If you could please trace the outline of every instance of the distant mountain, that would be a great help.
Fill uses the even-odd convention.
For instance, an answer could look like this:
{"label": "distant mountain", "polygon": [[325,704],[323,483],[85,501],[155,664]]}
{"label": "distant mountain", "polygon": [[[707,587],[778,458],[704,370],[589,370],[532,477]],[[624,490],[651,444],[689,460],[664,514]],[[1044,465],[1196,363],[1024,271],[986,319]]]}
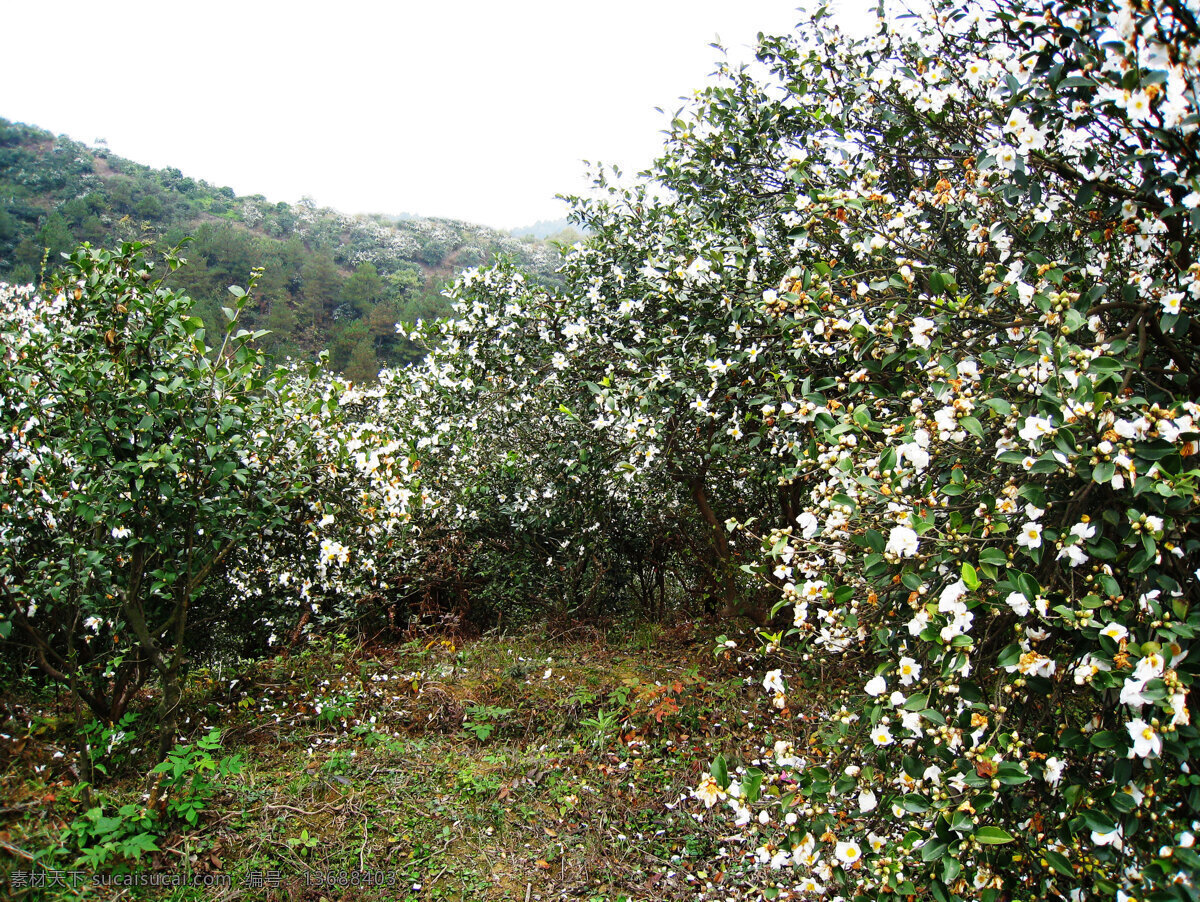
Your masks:
{"label": "distant mountain", "polygon": [[303,200],[297,204],[273,203],[261,195],[237,196],[233,190],[184,175],[179,169],[153,169],[110,153],[101,141],[94,147],[30,126],[0,119],[0,281],[37,282],[42,271],[61,262],[60,254],[85,240],[99,246],[145,238],[173,244],[192,237],[183,255],[190,261],[171,280],[198,300],[197,311],[211,328],[219,326],[229,284],[245,284],[251,267],[265,266],[247,328],[272,330],[263,343],[276,353],[309,356],[327,348],[335,368],[358,380],[374,378],[380,366],[401,364],[416,358],[420,351],[396,333],[395,323],[446,315],[450,310],[440,291],[457,270],[490,261],[496,254],[512,255],[536,278],[555,282],[559,250],[537,237],[522,237],[456,220],[408,216],[348,215]]}
{"label": "distant mountain", "polygon": [[510,234],[516,237],[529,237],[544,240],[558,237],[563,233],[570,232],[580,236],[581,230],[568,218],[564,217],[559,219],[538,221],[532,225],[510,230]]}

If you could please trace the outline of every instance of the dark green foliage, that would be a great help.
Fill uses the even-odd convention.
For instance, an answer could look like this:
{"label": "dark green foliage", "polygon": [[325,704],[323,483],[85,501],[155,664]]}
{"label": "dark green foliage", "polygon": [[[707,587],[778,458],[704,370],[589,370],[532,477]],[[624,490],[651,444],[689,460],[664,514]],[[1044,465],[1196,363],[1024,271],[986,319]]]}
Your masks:
{"label": "dark green foliage", "polygon": [[[166,738],[172,733],[190,615],[214,590],[239,552],[264,534],[286,535],[296,506],[310,503],[313,488],[291,453],[309,446],[310,429],[296,413],[285,413],[295,385],[284,370],[274,370],[251,342],[259,336],[237,328],[251,294],[232,286],[233,305],[221,311],[227,327],[210,334],[187,296],[166,286],[170,272],[156,277],[141,245],[126,243],[118,253],[82,248],[48,283],[44,302],[22,290],[0,290],[0,397],[7,399],[0,422],[0,462],[9,477],[0,484],[0,503],[8,519],[5,554],[0,559],[0,634],[24,646],[45,674],[65,685],[105,723],[119,720],[144,682],[155,676],[163,689],[160,721]],[[286,481],[265,466],[287,451]],[[179,259],[167,256],[167,270],[175,270]]]}

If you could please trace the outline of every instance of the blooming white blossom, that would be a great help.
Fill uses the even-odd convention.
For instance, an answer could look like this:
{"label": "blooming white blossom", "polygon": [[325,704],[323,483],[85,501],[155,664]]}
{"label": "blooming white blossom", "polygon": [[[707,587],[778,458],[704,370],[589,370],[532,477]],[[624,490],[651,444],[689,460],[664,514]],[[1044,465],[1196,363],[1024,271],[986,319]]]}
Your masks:
{"label": "blooming white blossom", "polygon": [[1127,629],[1122,623],[1113,622],[1100,630],[1100,635],[1107,636],[1115,641],[1119,641],[1127,638],[1129,634]]}
{"label": "blooming white blossom", "polygon": [[1023,593],[1017,592],[1010,592],[1005,600],[1007,605],[1020,617],[1026,617],[1030,613],[1031,607],[1029,601]]}
{"label": "blooming white blossom", "polygon": [[1151,113],[1151,97],[1147,91],[1139,89],[1129,92],[1125,102],[1125,110],[1131,122],[1136,123],[1143,122],[1148,119]]}
{"label": "blooming white blossom", "polygon": [[1042,527],[1038,522],[1030,521],[1023,525],[1017,539],[1017,544],[1022,547],[1033,549],[1040,548],[1042,543]]}
{"label": "blooming white blossom", "polygon": [[1029,416],[1025,421],[1018,433],[1019,437],[1028,442],[1033,443],[1053,433],[1055,428],[1052,419],[1038,416]]}
{"label": "blooming white blossom", "polygon": [[923,317],[915,317],[912,324],[911,333],[911,339],[913,344],[918,347],[929,348],[931,343],[930,334],[936,327],[936,322],[930,319]]}
{"label": "blooming white blossom", "polygon": [[1055,756],[1049,756],[1044,763],[1044,770],[1043,775],[1046,782],[1052,785],[1056,785],[1061,781],[1065,767],[1065,762]]}
{"label": "blooming white blossom", "polygon": [[763,682],[763,686],[766,691],[773,693],[781,693],[786,691],[782,676],[782,672],[779,668],[768,672],[764,678]]}
{"label": "blooming white blossom", "polygon": [[902,656],[898,662],[898,669],[901,685],[908,686],[913,684],[920,675],[921,671],[921,666],[914,658],[907,656]]}
{"label": "blooming white blossom", "polygon": [[902,525],[897,525],[890,530],[888,542],[885,547],[885,551],[896,554],[902,557],[912,557],[918,552],[919,540],[917,533],[912,528]]}
{"label": "blooming white blossom", "polygon": [[844,865],[850,865],[860,860],[862,856],[861,846],[854,840],[836,842],[834,854],[836,859]]}
{"label": "blooming white blossom", "polygon": [[1127,724],[1127,729],[1133,744],[1129,752],[1129,757],[1156,757],[1162,752],[1162,739],[1158,732],[1150,724],[1138,717]]}

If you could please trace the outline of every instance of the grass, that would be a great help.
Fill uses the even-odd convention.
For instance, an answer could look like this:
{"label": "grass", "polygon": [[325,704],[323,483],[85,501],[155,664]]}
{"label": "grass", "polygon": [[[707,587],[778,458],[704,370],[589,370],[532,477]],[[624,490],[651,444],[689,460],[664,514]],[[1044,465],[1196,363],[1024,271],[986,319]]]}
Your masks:
{"label": "grass", "polygon": [[[160,818],[153,850],[109,858],[98,870],[229,879],[225,887],[92,887],[92,868],[75,888],[22,886],[12,880],[21,871],[73,868],[80,850],[62,848],[62,832],[90,808],[73,775],[70,715],[65,700],[31,697],[9,705],[0,793],[0,862],[13,899],[65,898],[327,900],[649,900],[730,898],[740,852],[721,842],[728,821],[693,816],[703,809],[687,795],[718,751],[730,756],[764,743],[775,716],[760,686],[762,665],[732,653],[714,656],[714,637],[687,626],[669,632],[645,625],[630,639],[485,638],[461,645],[436,636],[398,646],[361,646],[342,637],[317,642],[297,654],[257,663],[234,676],[193,673],[185,699],[192,739],[219,728],[223,742],[210,761],[227,757],[228,776],[205,772],[202,780],[216,791],[198,813],[196,825]],[[90,807],[101,806],[105,816],[145,805],[147,759],[127,738],[125,759],[92,794]],[[386,885],[360,885],[368,873]]]}

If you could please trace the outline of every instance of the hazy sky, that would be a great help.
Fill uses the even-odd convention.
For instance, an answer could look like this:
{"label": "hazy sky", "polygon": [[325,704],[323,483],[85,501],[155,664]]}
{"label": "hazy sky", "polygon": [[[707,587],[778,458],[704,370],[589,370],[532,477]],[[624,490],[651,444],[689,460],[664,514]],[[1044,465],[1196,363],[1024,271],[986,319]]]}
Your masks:
{"label": "hazy sky", "polygon": [[0,19],[7,40],[0,61],[0,115],[90,143],[104,137],[115,153],[157,167],[174,166],[193,177],[291,203],[304,195],[347,212],[410,213],[458,218],[507,228],[565,215],[554,194],[585,190],[583,159],[617,163],[631,172],[646,165],[661,146],[665,118],[653,109],[676,110],[682,96],[705,83],[717,57],[709,44],[720,38],[734,58],[749,59],[756,32],[788,32],[801,16],[789,0],[616,0],[583,3],[570,0],[427,0],[288,2],[210,0],[202,4],[56,1],[4,5]]}

